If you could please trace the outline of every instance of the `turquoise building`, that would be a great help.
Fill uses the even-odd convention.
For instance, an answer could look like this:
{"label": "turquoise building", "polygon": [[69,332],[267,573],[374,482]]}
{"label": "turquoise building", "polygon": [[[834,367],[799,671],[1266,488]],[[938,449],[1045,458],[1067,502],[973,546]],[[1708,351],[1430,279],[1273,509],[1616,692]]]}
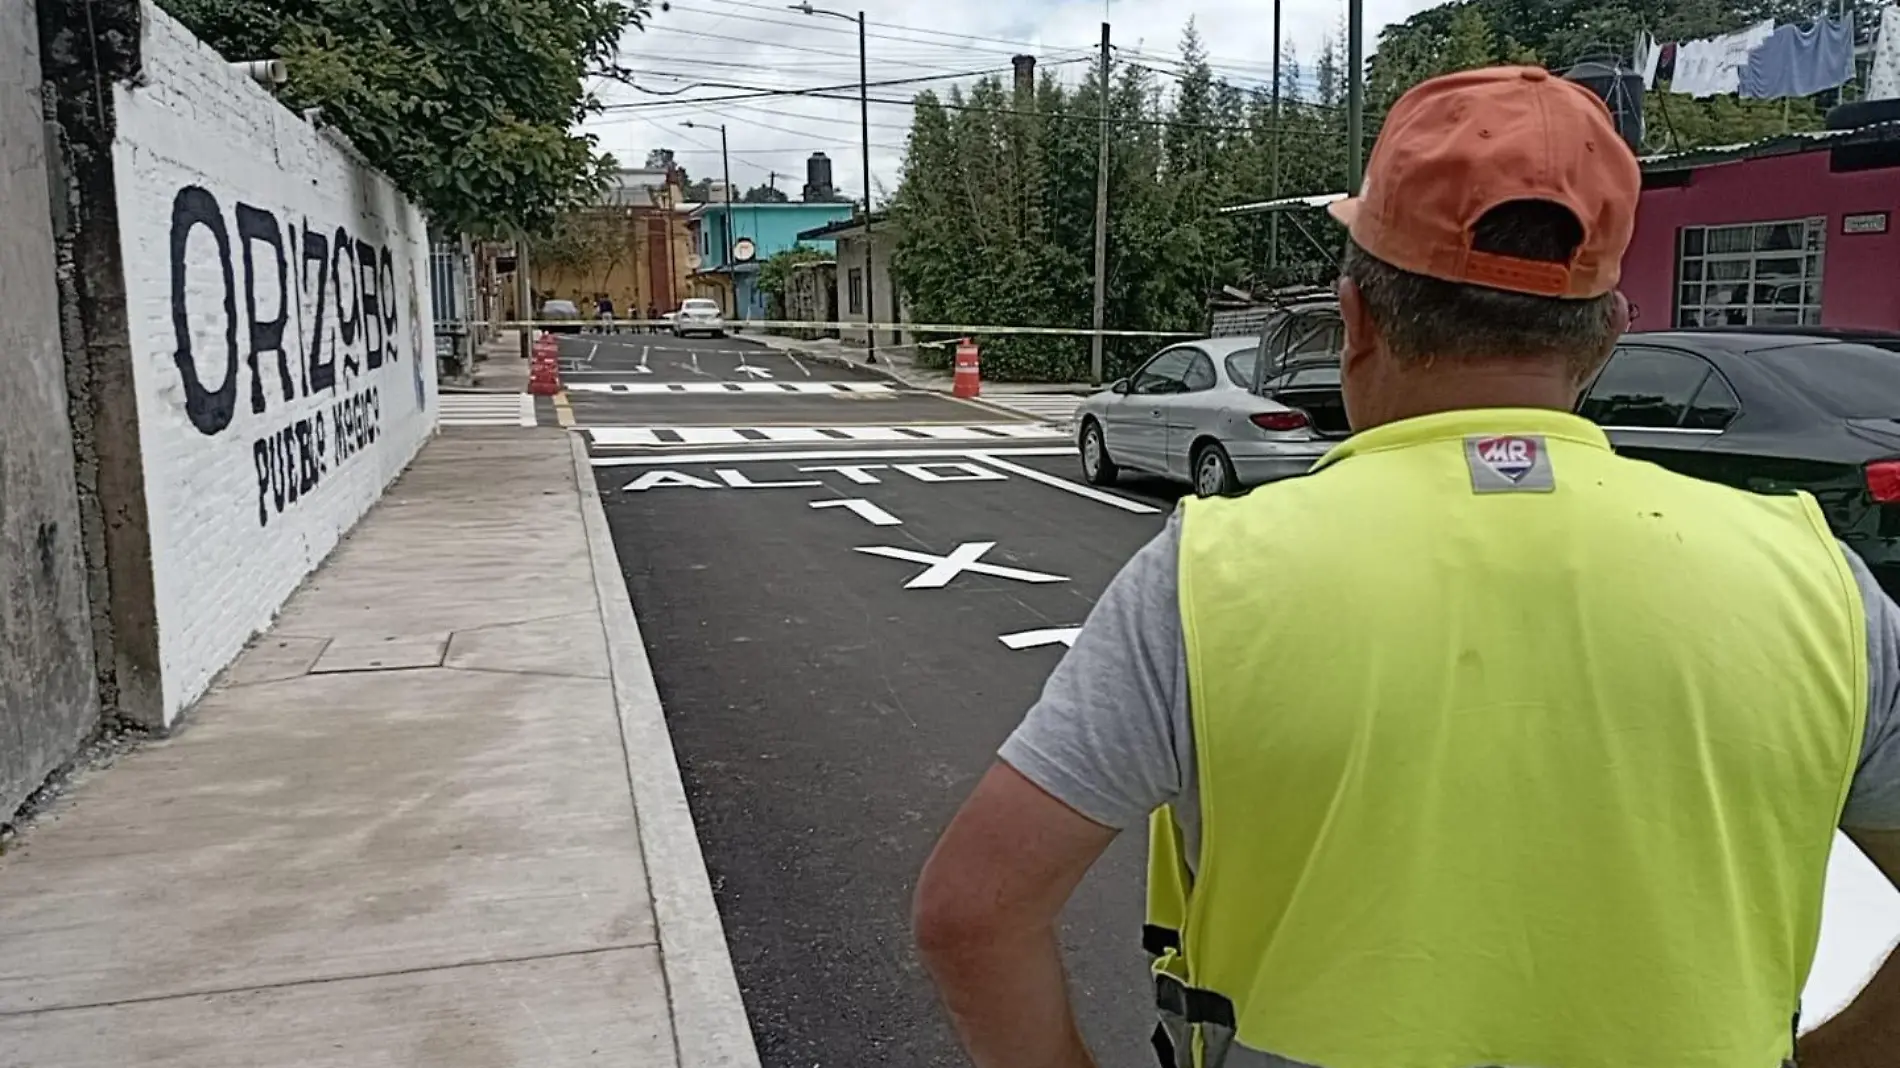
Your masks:
{"label": "turquoise building", "polygon": [[[756,283],[761,264],[775,254],[798,245],[799,233],[853,217],[852,203],[732,203],[729,207],[723,203],[702,205],[693,209],[689,218],[698,261],[694,270],[695,289],[710,296],[710,290],[724,290],[722,302],[730,319],[749,320],[766,318],[766,300]],[[817,239],[803,244],[829,252],[835,251],[835,242]]]}

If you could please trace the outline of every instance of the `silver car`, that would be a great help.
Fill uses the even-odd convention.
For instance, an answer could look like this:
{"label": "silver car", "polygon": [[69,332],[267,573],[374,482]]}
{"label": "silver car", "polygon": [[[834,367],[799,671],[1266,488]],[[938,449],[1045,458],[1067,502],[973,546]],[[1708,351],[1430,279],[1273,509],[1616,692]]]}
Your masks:
{"label": "silver car", "polygon": [[1323,305],[1289,311],[1270,322],[1266,336],[1214,338],[1173,345],[1159,352],[1134,374],[1084,401],[1077,413],[1079,447],[1084,474],[1091,484],[1109,485],[1125,470],[1144,472],[1187,483],[1201,496],[1213,496],[1304,473],[1347,433],[1339,389],[1339,356],[1344,338],[1335,307]]}

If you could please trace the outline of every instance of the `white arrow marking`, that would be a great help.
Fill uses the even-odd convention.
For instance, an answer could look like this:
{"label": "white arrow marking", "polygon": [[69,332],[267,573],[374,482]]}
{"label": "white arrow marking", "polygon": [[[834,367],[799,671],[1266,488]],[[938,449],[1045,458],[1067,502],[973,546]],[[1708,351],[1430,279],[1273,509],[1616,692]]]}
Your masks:
{"label": "white arrow marking", "polygon": [[999,636],[999,640],[1012,650],[1020,650],[1058,644],[1073,648],[1074,640],[1083,628],[1073,627],[1032,630]]}
{"label": "white arrow marking", "polygon": [[741,363],[737,370],[757,378],[770,379],[773,377],[770,371],[763,368]]}
{"label": "white arrow marking", "polygon": [[1052,583],[1068,581],[1066,577],[1033,571],[978,562],[997,543],[991,542],[960,543],[948,556],[937,556],[894,547],[879,546],[855,548],[857,552],[928,565],[926,569],[904,585],[908,589],[941,588],[948,585],[957,575],[967,571],[1032,583]]}
{"label": "white arrow marking", "polygon": [[867,522],[877,526],[888,526],[903,525],[901,520],[867,500],[861,499],[838,499],[826,501],[811,502],[809,506],[814,509],[845,508]]}

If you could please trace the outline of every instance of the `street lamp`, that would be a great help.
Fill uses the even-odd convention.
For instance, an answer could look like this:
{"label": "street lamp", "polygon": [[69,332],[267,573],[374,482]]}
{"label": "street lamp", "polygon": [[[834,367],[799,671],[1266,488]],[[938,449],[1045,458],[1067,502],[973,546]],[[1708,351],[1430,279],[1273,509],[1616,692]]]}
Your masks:
{"label": "street lamp", "polygon": [[863,291],[867,349],[865,363],[877,364],[875,334],[872,325],[875,321],[875,305],[873,293],[873,260],[871,234],[872,224],[872,201],[871,150],[868,119],[868,82],[865,15],[861,9],[855,17],[839,12],[815,7],[808,1],[787,6],[804,14],[832,17],[855,23],[858,31],[860,70],[860,91],[864,197],[864,240],[865,246]]}
{"label": "street lamp", "polygon": [[[732,228],[732,206],[729,155],[727,147],[727,126],[722,123],[717,126],[721,139],[721,147],[724,199],[725,210],[722,222],[722,238],[724,251],[720,260],[728,267],[729,287],[727,316],[734,320],[738,319],[736,303],[736,273],[733,269],[732,252],[733,243]],[[684,128],[711,129],[709,125],[688,120],[681,123]]]}

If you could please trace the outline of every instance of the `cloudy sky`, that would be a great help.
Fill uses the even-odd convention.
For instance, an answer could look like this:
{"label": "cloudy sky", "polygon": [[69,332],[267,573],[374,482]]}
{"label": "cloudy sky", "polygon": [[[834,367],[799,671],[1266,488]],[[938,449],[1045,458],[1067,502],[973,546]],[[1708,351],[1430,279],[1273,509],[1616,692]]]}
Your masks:
{"label": "cloudy sky", "polygon": [[[770,181],[797,198],[811,152],[822,151],[832,158],[835,183],[847,195],[862,195],[861,155],[856,88],[859,74],[854,22],[789,10],[789,0],[671,0],[666,11],[657,0],[648,27],[626,39],[621,61],[635,72],[635,87],[603,84],[595,88],[611,109],[585,126],[623,163],[639,166],[651,148],[669,147],[693,177],[720,177],[719,124],[727,125],[733,184],[741,190]],[[1105,16],[1120,58],[1165,71],[1178,65],[1181,32],[1190,15],[1197,21],[1217,73],[1244,87],[1269,82],[1272,51],[1272,0],[1019,0],[835,0],[835,9],[854,16],[861,2],[868,18],[872,167],[880,201],[895,185],[911,109],[877,102],[907,100],[923,87],[940,90],[973,80],[970,72],[1007,71],[1012,54],[1029,53],[1071,85],[1089,75]],[[1309,68],[1326,34],[1342,35],[1347,0],[1283,0],[1284,32]],[[1368,51],[1382,27],[1433,5],[1436,0],[1365,0]],[[843,99],[780,96],[718,101],[754,89],[821,89]],[[928,79],[880,88],[874,83],[902,79]]]}

